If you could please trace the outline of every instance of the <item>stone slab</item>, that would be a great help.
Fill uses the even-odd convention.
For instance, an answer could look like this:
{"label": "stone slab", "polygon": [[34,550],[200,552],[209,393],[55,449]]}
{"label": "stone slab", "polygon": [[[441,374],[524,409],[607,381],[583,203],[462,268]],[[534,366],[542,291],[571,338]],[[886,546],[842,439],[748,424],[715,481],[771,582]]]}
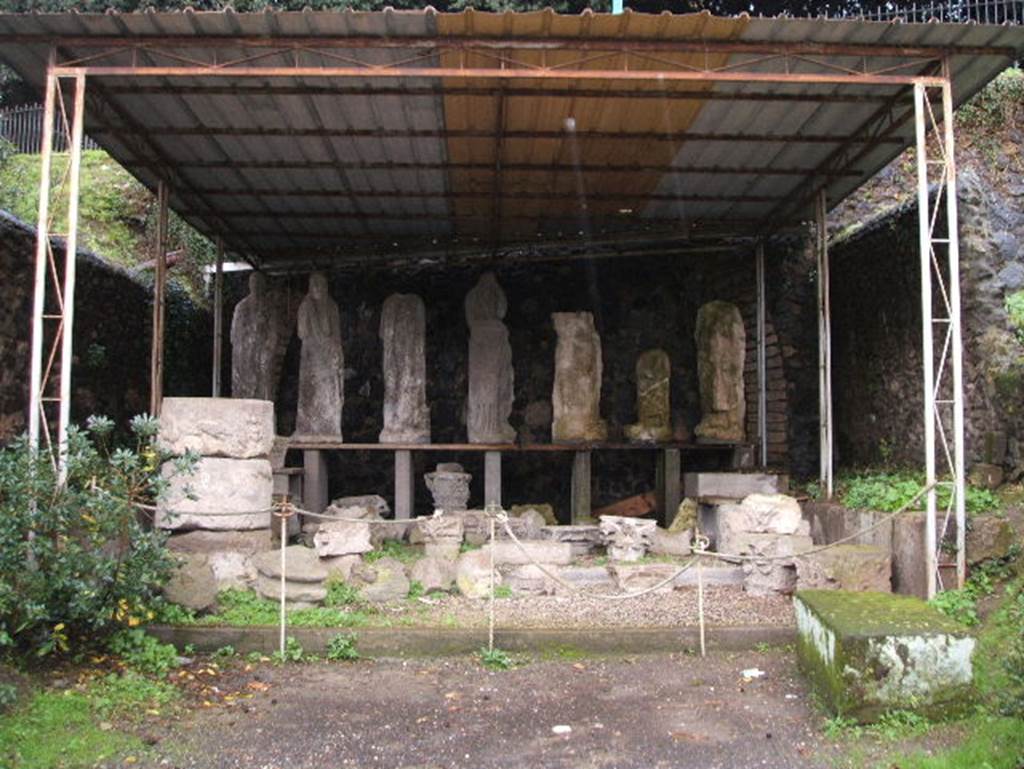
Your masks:
{"label": "stone slab", "polygon": [[157,527],[167,529],[247,530],[270,528],[270,509],[273,499],[273,482],[270,462],[266,459],[237,459],[206,457],[200,459],[191,475],[175,474],[173,462],[164,463],[161,472],[169,481],[167,493],[158,504],[154,520]]}
{"label": "stone slab", "polygon": [[[285,586],[285,601],[290,604],[298,604],[302,606],[314,605],[324,600],[327,594],[327,588],[321,583],[286,581]],[[259,574],[255,582],[255,587],[258,594],[265,598],[273,600],[280,600],[280,580],[272,578]]]}
{"label": "stone slab", "polygon": [[868,545],[844,544],[808,555],[799,556],[795,559],[798,589],[802,590],[815,589],[886,592],[891,592],[891,556],[884,548]]}
{"label": "stone slab", "polygon": [[172,552],[205,555],[216,579],[218,591],[229,588],[246,588],[255,579],[256,571],[250,560],[253,555],[267,550],[270,540],[268,530],[239,531],[206,531],[197,530],[172,534],[167,541],[167,547]]}
{"label": "stone slab", "polygon": [[[547,565],[569,565],[573,559],[572,547],[569,543],[538,541],[527,541],[521,543],[522,549],[515,543],[510,541],[496,541],[493,546],[494,552],[494,564],[499,565],[511,564],[520,565],[532,564],[531,557],[534,561]],[[489,553],[492,545],[485,545],[480,552]]]}
{"label": "stone slab", "polygon": [[[744,584],[745,576],[742,566],[703,565],[701,577],[705,586],[740,586]],[[675,579],[673,584],[675,588],[688,587],[696,587],[698,583],[698,574],[695,566],[684,572]]]}
{"label": "stone slab", "polygon": [[753,493],[778,494],[788,492],[788,476],[776,474],[726,472],[684,472],[684,496],[690,498],[717,498],[741,500]]}
{"label": "stone slab", "polygon": [[666,583],[653,592],[666,593],[674,589],[675,585],[674,580],[668,580],[679,569],[681,565],[669,563],[651,563],[641,564],[618,562],[609,565],[608,569],[618,588],[622,591],[632,593],[650,589],[663,582]]}
{"label": "stone slab", "polygon": [[190,450],[201,455],[245,459],[269,456],[275,444],[274,407],[272,401],[246,399],[189,397],[167,397],[162,400],[158,444],[163,450],[179,456]]}
{"label": "stone slab", "polygon": [[373,548],[371,541],[371,526],[369,522],[361,521],[334,520],[322,522],[313,537],[314,547],[318,556],[322,557],[360,554],[370,552]]}
{"label": "stone slab", "polygon": [[[301,545],[294,545],[285,548],[285,572],[288,582],[298,582],[319,583],[328,578],[328,570],[314,550]],[[255,555],[252,560],[253,565],[260,575],[274,579],[279,579],[281,574],[280,563],[280,549],[274,549]]]}
{"label": "stone slab", "polygon": [[917,598],[879,593],[819,590],[797,592],[794,601],[798,632],[798,657],[800,665],[822,702],[835,714],[867,723],[886,712],[899,709],[921,713],[929,717],[947,716],[964,710],[973,701],[972,657],[976,641],[963,627]]}

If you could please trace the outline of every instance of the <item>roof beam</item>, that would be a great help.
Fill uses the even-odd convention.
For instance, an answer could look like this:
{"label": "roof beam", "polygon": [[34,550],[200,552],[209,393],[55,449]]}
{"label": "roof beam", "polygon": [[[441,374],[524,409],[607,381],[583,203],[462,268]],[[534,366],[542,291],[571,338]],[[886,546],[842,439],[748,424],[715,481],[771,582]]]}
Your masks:
{"label": "roof beam", "polygon": [[[257,86],[239,85],[174,85],[168,87],[134,84],[113,86],[108,89],[111,94],[159,96],[174,94],[189,96],[298,96],[425,97],[448,96],[493,98],[495,89],[448,84],[444,86],[411,86],[279,85],[268,83]],[[821,103],[881,103],[886,99],[883,95],[862,93],[832,94],[736,92],[701,90],[661,89],[655,90],[572,88],[544,89],[507,88],[503,91],[507,97],[544,98],[618,98],[634,100],[709,101]]]}
{"label": "roof beam", "polygon": [[[565,200],[565,193],[542,190],[534,192],[511,192],[496,188],[489,191],[464,191],[370,190],[259,188],[240,189],[220,187],[196,188],[195,192],[208,196],[239,198],[257,196],[295,198],[342,198],[421,199],[512,200]],[[791,195],[727,195],[688,194],[621,193],[589,193],[585,196],[587,201],[613,201],[627,200],[677,202],[734,202],[761,203],[787,199]]]}
{"label": "roof beam", "polygon": [[[296,129],[253,126],[144,126],[143,130],[150,136],[226,136],[299,138],[322,137],[387,139],[395,138],[468,139],[494,140],[497,136],[496,131],[478,130],[445,130],[427,129],[393,130],[336,128],[316,128]],[[751,142],[817,144],[839,144],[861,141],[857,136],[808,134],[782,135],[743,133],[706,133],[686,131],[619,131],[613,132],[581,130],[577,129],[574,134],[577,139],[592,140],[638,140],[664,142],[701,141],[714,142]],[[525,131],[504,131],[503,140],[565,139],[567,133],[561,130],[547,130]],[[89,127],[89,133],[93,135],[124,129],[103,124]],[[887,143],[902,144],[899,139],[889,139]]]}
{"label": "roof beam", "polygon": [[[818,169],[807,167],[785,168],[772,168],[768,166],[726,166],[704,165],[669,166],[657,164],[612,165],[582,163],[578,166],[567,164],[503,163],[503,169],[508,172],[535,173],[567,172],[626,174],[648,171],[671,175],[691,174],[793,176],[800,177],[818,173]],[[458,163],[370,161],[361,162],[307,161],[241,161],[187,161],[177,164],[177,168],[184,170],[212,170],[235,169],[270,170],[337,170],[432,171],[463,170],[478,171],[494,170],[492,163]],[[863,173],[856,168],[826,173],[831,176],[858,177]],[[132,165],[147,166],[147,161],[139,160]]]}
{"label": "roof beam", "polygon": [[[922,46],[795,41],[743,41],[732,39],[689,38],[675,39],[575,37],[382,36],[370,35],[348,36],[190,35],[65,35],[16,33],[0,35],[0,44],[39,45],[58,45],[75,48],[150,49],[166,47],[181,50],[237,48],[282,49],[298,48],[314,53],[319,50],[350,49],[400,49],[404,51],[504,51],[649,52],[709,54],[722,53],[746,53],[768,55],[937,58],[946,55],[989,55],[1013,57],[1017,53],[1009,47],[951,45],[947,46]],[[832,21],[837,27],[845,22]]]}

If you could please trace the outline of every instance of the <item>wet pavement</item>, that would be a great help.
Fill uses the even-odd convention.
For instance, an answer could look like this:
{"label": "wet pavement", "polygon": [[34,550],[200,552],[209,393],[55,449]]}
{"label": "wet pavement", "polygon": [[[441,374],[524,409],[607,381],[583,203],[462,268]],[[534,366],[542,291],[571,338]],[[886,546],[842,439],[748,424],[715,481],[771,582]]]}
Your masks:
{"label": "wet pavement", "polygon": [[[800,769],[831,766],[818,715],[798,674],[792,652],[779,651],[715,653],[703,659],[686,655],[656,655],[622,658],[535,660],[509,671],[485,671],[475,659],[387,660],[257,667],[252,696],[232,707],[197,710],[178,722],[145,762],[153,767],[274,769],[344,767],[403,769],[529,767],[588,769],[649,769],[667,767]],[[744,678],[742,672],[753,667],[765,673],[757,679]]]}

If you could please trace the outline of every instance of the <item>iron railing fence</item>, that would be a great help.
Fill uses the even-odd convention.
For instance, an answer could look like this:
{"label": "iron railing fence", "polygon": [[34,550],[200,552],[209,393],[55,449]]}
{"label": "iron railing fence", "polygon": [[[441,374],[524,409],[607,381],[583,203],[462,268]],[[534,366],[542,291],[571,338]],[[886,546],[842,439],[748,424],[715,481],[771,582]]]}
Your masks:
{"label": "iron railing fence", "polygon": [[887,2],[881,3],[867,2],[843,4],[827,14],[830,18],[855,18],[876,21],[892,21],[899,19],[908,23],[926,23],[932,21],[952,23],[1003,24],[1024,24],[1024,0],[932,0],[932,2]]}
{"label": "iron railing fence", "polygon": [[[38,154],[41,146],[43,126],[43,106],[39,104],[31,104],[0,110],[0,137],[13,145],[15,153]],[[64,130],[55,130],[53,134],[53,152],[67,152],[68,138]],[[83,149],[99,149],[99,145],[86,135],[83,139]]]}

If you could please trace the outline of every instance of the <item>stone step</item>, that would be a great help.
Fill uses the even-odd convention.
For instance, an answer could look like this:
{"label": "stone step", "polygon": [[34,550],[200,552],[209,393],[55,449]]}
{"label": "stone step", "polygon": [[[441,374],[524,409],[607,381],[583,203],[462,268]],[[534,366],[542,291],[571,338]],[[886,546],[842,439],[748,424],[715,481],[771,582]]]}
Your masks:
{"label": "stone step", "polygon": [[696,472],[684,474],[685,497],[697,499],[717,498],[722,499],[742,499],[753,493],[771,494],[786,493],[788,489],[788,476],[780,474],[725,472]]}

